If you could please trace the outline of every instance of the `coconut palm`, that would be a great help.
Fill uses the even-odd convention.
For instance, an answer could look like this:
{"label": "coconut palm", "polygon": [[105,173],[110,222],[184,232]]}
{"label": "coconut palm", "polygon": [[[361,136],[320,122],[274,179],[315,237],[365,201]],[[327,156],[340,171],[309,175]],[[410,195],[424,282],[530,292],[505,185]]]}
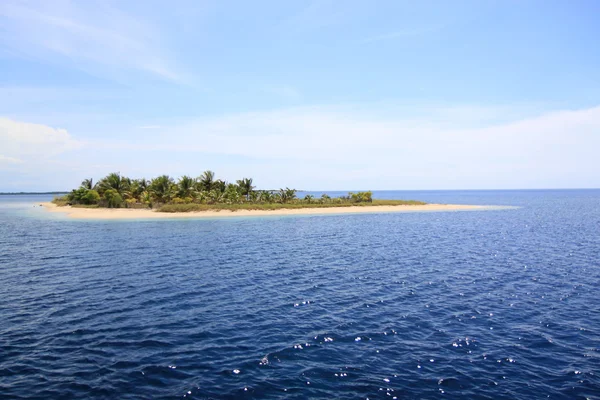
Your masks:
{"label": "coconut palm", "polygon": [[241,199],[242,195],[241,194],[238,186],[234,184],[228,184],[224,193],[223,192],[223,197],[227,203],[233,204],[238,203],[242,200]]}
{"label": "coconut palm", "polygon": [[[131,179],[116,173],[111,173],[94,184],[93,179],[86,179],[82,182],[80,187],[59,200],[63,203],[97,205],[105,207],[138,206],[142,203],[152,207],[154,203],[165,205],[171,203],[175,205],[194,202],[200,204],[216,204],[218,209],[218,204],[236,204],[244,201],[263,204],[268,205],[274,203],[294,203],[299,206],[317,203],[322,204],[369,203],[374,201],[371,191],[359,192],[333,198],[326,194],[317,199],[312,195],[308,194],[301,200],[297,200],[297,190],[286,187],[277,191],[269,190],[254,190],[253,181],[250,177],[237,180],[235,184],[229,184],[223,180],[215,178],[214,172],[207,170],[198,178],[193,178],[189,176],[182,176],[177,183],[167,175],[160,176],[150,181],[143,179]],[[183,208],[189,210],[195,208],[187,206]],[[408,202],[412,204],[421,204],[418,202]]]}
{"label": "coconut palm", "polygon": [[171,200],[175,193],[175,189],[176,187],[172,178],[167,175],[162,175],[152,180],[150,184],[149,191],[156,202],[161,203],[166,203]]}
{"label": "coconut palm", "polygon": [[209,192],[204,192],[207,193],[207,199],[206,199],[209,204],[215,204],[219,203],[223,201],[223,194],[220,190],[214,189]]}
{"label": "coconut palm", "polygon": [[282,203],[284,202],[281,192],[276,192],[271,194],[271,202],[274,203]]}
{"label": "coconut palm", "polygon": [[264,191],[260,191],[260,201],[263,202],[268,203],[272,203],[273,201],[273,193],[270,191],[262,190]]}
{"label": "coconut palm", "polygon": [[208,197],[208,193],[203,191],[199,191],[198,193],[197,191],[195,202],[202,204],[207,202],[209,198]]}
{"label": "coconut palm", "polygon": [[217,179],[219,180],[214,181],[213,185],[213,189],[215,189],[223,193],[225,192],[227,186],[227,182],[223,181],[225,180]]}
{"label": "coconut palm", "polygon": [[179,179],[178,186],[178,194],[180,198],[188,198],[193,197],[194,193],[194,189],[196,185],[196,179],[188,176],[183,176]]}
{"label": "coconut palm", "polygon": [[86,179],[81,183],[81,187],[88,190],[92,190],[93,188],[93,180],[91,177],[90,179]]}
{"label": "coconut palm", "polygon": [[129,189],[129,179],[121,176],[120,173],[111,173],[100,181],[98,184],[99,191],[101,195],[107,190],[115,190],[121,196],[126,195]]}
{"label": "coconut palm", "polygon": [[253,190],[255,186],[252,186],[253,180],[252,178],[244,178],[240,180],[237,180],[236,182],[240,190],[242,195],[246,196],[246,199],[248,202],[250,194]]}
{"label": "coconut palm", "polygon": [[280,198],[283,203],[286,203],[291,201],[295,199],[296,197],[296,191],[295,189],[291,189],[286,187],[285,189],[280,189],[279,192]]}
{"label": "coconut palm", "polygon": [[130,197],[138,201],[142,201],[143,193],[147,191],[148,187],[148,183],[146,179],[142,178],[143,179],[137,179],[131,180],[131,182],[129,188],[129,193]]}
{"label": "coconut palm", "polygon": [[209,191],[213,189],[213,187],[215,174],[213,171],[207,170],[203,172],[203,173],[198,179],[201,185],[203,191]]}
{"label": "coconut palm", "polygon": [[143,191],[140,195],[140,201],[145,204],[151,207],[152,209],[152,197],[151,193],[147,191]]}
{"label": "coconut palm", "polygon": [[252,203],[257,203],[261,201],[262,193],[261,191],[251,191],[249,194],[249,198]]}

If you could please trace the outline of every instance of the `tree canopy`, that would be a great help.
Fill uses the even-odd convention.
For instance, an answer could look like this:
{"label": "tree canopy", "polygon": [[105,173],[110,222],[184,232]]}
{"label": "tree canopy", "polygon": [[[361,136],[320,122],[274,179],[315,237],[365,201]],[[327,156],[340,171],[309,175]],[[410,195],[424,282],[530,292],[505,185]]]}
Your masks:
{"label": "tree canopy", "polygon": [[133,179],[123,176],[117,172],[111,173],[94,183],[93,179],[85,179],[78,188],[74,190],[66,196],[65,202],[74,205],[94,206],[116,208],[120,207],[143,208],[174,204],[203,204],[210,205],[221,204],[228,205],[248,203],[261,204],[337,204],[345,202],[372,202],[372,192],[351,193],[347,196],[332,198],[325,194],[317,198],[312,195],[307,195],[301,199],[297,199],[297,190],[288,187],[277,190],[256,190],[253,178],[243,178],[231,183],[218,179],[213,171],[207,170],[196,178],[185,175],[176,180],[168,175],[162,175],[152,179]]}

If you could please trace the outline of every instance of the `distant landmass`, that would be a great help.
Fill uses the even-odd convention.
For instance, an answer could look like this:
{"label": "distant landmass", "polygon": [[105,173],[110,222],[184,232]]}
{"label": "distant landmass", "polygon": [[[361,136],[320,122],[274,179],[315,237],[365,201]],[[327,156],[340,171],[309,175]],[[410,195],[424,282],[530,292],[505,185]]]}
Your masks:
{"label": "distant landmass", "polygon": [[44,195],[65,194],[69,192],[67,191],[52,191],[50,192],[0,192],[0,195]]}

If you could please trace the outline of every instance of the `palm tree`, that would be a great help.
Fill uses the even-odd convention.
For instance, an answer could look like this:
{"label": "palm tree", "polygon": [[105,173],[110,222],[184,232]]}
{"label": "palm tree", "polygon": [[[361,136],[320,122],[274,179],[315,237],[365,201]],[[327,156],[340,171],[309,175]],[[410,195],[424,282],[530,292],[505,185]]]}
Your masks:
{"label": "palm tree", "polygon": [[147,191],[143,191],[140,195],[140,201],[145,204],[147,204],[151,209],[152,207],[152,194]]}
{"label": "palm tree", "polygon": [[138,202],[142,200],[142,194],[146,191],[148,187],[148,182],[143,178],[141,179],[137,179],[131,180],[130,186],[129,189],[129,195],[134,199],[138,201]]}
{"label": "palm tree", "polygon": [[262,197],[262,192],[260,191],[251,191],[249,194],[250,201],[253,203],[257,203],[261,201]]}
{"label": "palm tree", "polygon": [[131,196],[131,189],[132,181],[130,178],[126,177],[121,177],[123,189],[122,194],[123,198],[130,198]]}
{"label": "palm tree", "polygon": [[92,190],[93,188],[93,180],[91,177],[90,179],[86,179],[81,183],[81,187],[88,190]]}
{"label": "palm tree", "polygon": [[294,200],[296,197],[296,191],[295,189],[291,189],[286,187],[285,189],[280,189],[279,192],[281,200],[284,203]]}
{"label": "palm tree", "polygon": [[214,189],[209,192],[205,192],[207,193],[207,199],[208,203],[213,204],[219,203],[222,202],[223,198],[223,194],[220,190]]}
{"label": "palm tree", "polygon": [[152,180],[150,185],[149,190],[155,200],[160,203],[165,203],[171,200],[172,196],[173,197],[175,185],[173,179],[166,175],[162,175]]}
{"label": "palm tree", "polygon": [[252,178],[244,178],[240,180],[237,180],[236,182],[240,189],[242,195],[246,196],[246,199],[248,202],[250,194],[253,190],[255,186],[252,186],[253,181]]}
{"label": "palm tree", "polygon": [[[74,204],[95,204],[105,207],[138,206],[145,203],[152,208],[154,203],[162,205],[171,203],[175,205],[183,203],[214,204],[218,205],[251,202],[257,204],[266,204],[265,208],[273,208],[268,205],[275,203],[293,203],[298,205],[323,204],[368,203],[373,201],[371,191],[359,192],[333,198],[323,193],[318,199],[310,194],[305,195],[300,201],[297,197],[297,190],[287,187],[276,190],[255,190],[252,178],[244,178],[237,180],[235,184],[219,179],[215,179],[215,173],[207,169],[199,178],[193,178],[189,176],[183,176],[176,182],[166,174],[149,181],[145,179],[130,179],[117,173],[111,173],[94,184],[93,179],[86,179],[81,182],[81,186],[67,195],[62,201]],[[285,208],[290,206],[281,205]]]}
{"label": "palm tree", "polygon": [[196,185],[196,179],[193,178],[188,176],[182,176],[179,180],[178,185],[179,193],[179,197],[182,198],[188,198],[193,196],[194,192],[194,188]]}
{"label": "palm tree", "polygon": [[272,203],[273,201],[273,193],[270,191],[264,190],[260,192],[260,201],[261,201],[268,203]]}
{"label": "palm tree", "polygon": [[227,186],[227,182],[223,181],[225,180],[217,179],[219,180],[214,181],[213,185],[213,189],[215,189],[223,193],[225,192]]}
{"label": "palm tree", "polygon": [[104,191],[112,189],[116,191],[122,196],[126,194],[129,188],[130,179],[121,177],[120,173],[111,173],[100,181],[98,184],[101,195]]}
{"label": "palm tree", "polygon": [[209,191],[214,188],[213,187],[215,174],[213,171],[207,170],[203,172],[203,173],[198,179],[200,182],[203,191]]}
{"label": "palm tree", "polygon": [[196,193],[196,201],[201,204],[207,202],[208,198],[208,192],[201,191]]}
{"label": "palm tree", "polygon": [[286,187],[286,192],[289,199],[292,200],[296,199],[296,194],[297,190],[295,189],[291,189]]}
{"label": "palm tree", "polygon": [[239,203],[241,199],[241,195],[238,186],[234,184],[228,184],[224,193],[223,192],[223,197],[226,201],[227,202],[231,204]]}

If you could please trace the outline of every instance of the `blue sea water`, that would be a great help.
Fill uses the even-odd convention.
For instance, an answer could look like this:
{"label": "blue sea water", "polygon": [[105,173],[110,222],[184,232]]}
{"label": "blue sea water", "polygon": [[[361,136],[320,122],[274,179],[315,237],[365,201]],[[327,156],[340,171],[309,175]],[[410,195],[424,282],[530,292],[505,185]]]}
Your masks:
{"label": "blue sea water", "polygon": [[514,209],[487,211],[215,219],[211,220],[97,221],[69,220],[33,206],[49,196],[0,196],[0,398],[79,399],[209,399],[399,398],[556,399],[600,398],[600,190],[515,191],[375,192],[377,198],[413,198],[431,202],[518,206]]}

